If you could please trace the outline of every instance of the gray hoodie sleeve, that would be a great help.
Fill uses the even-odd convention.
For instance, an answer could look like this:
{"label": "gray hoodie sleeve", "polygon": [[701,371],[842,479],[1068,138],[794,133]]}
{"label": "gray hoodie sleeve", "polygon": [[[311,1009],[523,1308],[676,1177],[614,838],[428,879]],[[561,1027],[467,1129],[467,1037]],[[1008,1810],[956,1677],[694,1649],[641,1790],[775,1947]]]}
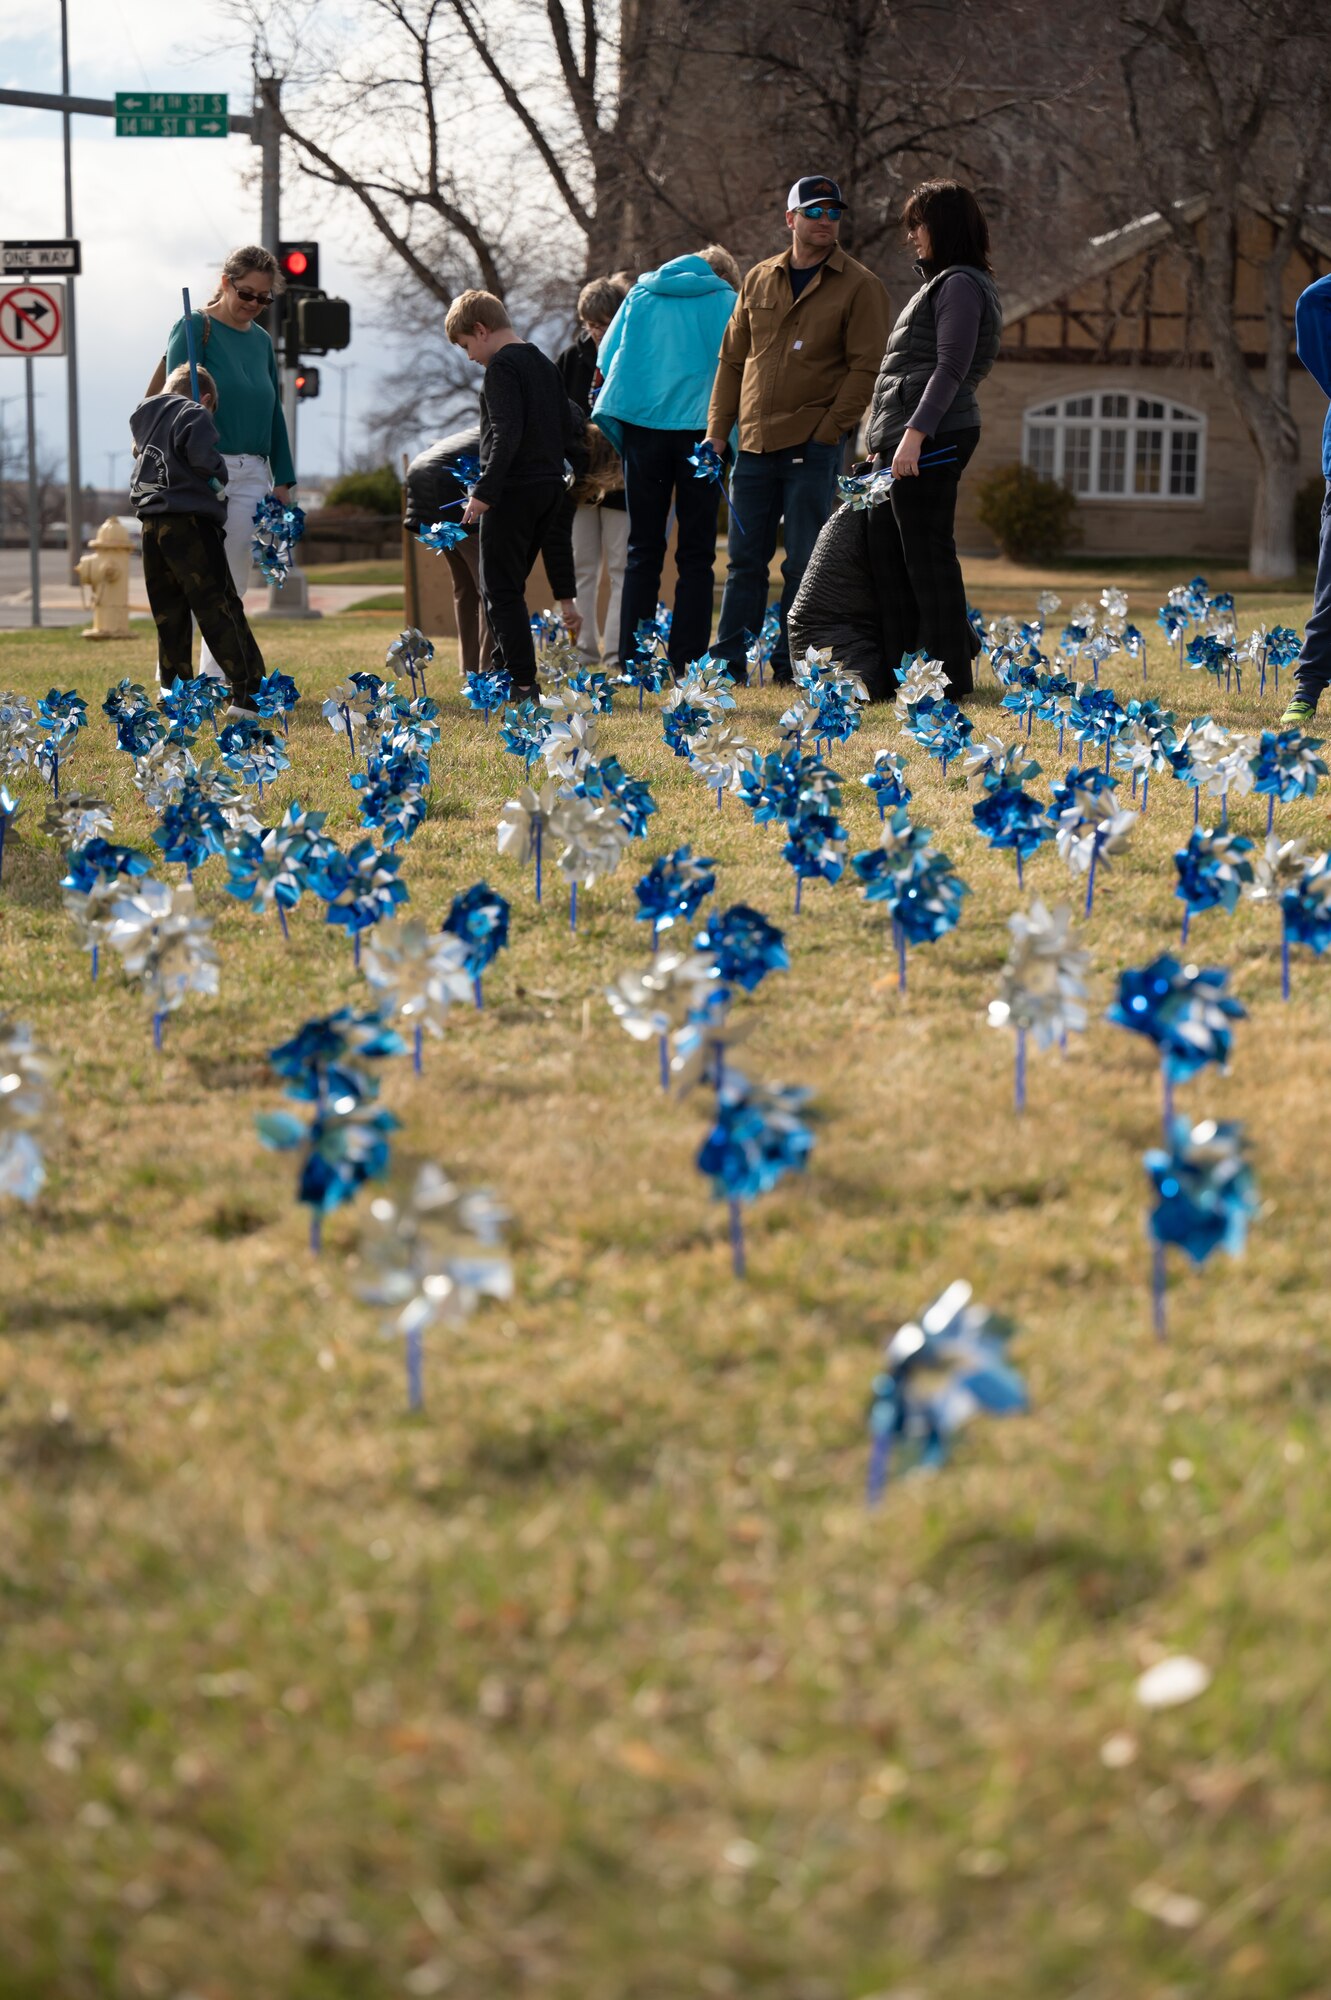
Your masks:
{"label": "gray hoodie sleeve", "polygon": [[941,282],[934,296],[937,360],[909,426],[932,438],[950,408],[974,357],[983,308],[983,295],[979,286],[963,272],[955,272]]}

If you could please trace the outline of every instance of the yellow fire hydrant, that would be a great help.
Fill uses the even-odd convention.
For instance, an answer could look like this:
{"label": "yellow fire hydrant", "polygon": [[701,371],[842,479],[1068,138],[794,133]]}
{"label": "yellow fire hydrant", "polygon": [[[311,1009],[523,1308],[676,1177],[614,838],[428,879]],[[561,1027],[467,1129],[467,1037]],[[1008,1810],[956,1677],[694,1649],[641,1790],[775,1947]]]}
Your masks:
{"label": "yellow fire hydrant", "polygon": [[91,590],[93,601],[93,625],[83,631],[82,636],[90,640],[126,639],[130,637],[129,618],[129,580],[131,540],[124,526],[116,518],[107,518],[90,545],[91,552],[78,562],[76,572],[80,582]]}

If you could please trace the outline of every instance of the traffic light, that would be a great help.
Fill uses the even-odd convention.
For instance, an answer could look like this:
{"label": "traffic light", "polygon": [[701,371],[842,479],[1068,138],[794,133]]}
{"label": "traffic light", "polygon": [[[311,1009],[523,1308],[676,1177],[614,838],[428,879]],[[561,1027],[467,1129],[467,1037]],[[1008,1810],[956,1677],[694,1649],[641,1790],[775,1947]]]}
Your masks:
{"label": "traffic light", "polygon": [[346,300],[322,297],[302,297],[296,303],[299,347],[302,353],[325,353],[342,350],[351,344],[351,313],[349,304]]}
{"label": "traffic light", "polygon": [[317,397],[320,392],[320,372],[318,368],[305,367],[298,370],[295,376],[297,400],[307,400]]}
{"label": "traffic light", "polygon": [[315,292],[319,291],[319,247],[317,243],[308,241],[278,243],[278,259],[280,268],[289,292]]}

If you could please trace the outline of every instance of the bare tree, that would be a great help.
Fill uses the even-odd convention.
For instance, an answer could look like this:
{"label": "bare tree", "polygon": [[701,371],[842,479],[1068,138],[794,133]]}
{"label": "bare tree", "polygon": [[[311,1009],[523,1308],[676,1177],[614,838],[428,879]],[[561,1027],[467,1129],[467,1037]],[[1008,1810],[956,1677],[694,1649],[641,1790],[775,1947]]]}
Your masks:
{"label": "bare tree", "polygon": [[[1137,174],[1189,272],[1218,378],[1249,434],[1259,466],[1249,564],[1255,575],[1283,579],[1295,570],[1294,512],[1299,440],[1289,398],[1291,328],[1285,306],[1287,272],[1316,189],[1324,189],[1331,158],[1331,20],[1296,0],[1156,0],[1148,7],[1129,2],[1121,15],[1127,39],[1122,61],[1126,124]],[[1265,351],[1262,371],[1251,366],[1234,314],[1242,214],[1255,204],[1272,220],[1268,249],[1258,264],[1264,306]],[[1202,221],[1193,220],[1198,195],[1207,201]]]}

